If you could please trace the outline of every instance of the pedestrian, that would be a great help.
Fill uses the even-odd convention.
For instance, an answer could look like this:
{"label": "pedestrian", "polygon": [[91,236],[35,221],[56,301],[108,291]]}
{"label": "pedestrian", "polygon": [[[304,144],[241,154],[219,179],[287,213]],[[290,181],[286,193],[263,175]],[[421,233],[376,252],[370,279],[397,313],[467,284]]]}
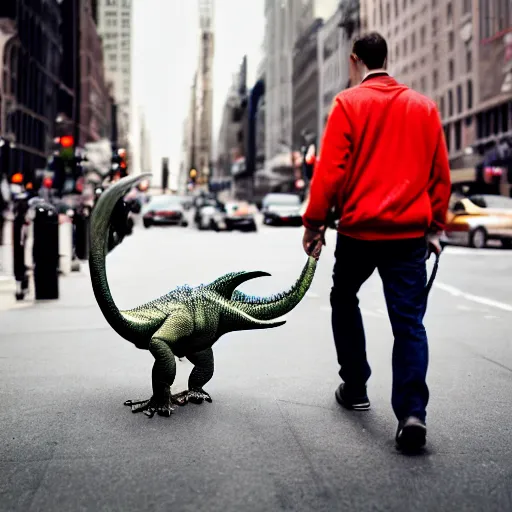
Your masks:
{"label": "pedestrian", "polygon": [[398,422],[396,445],[403,450],[418,450],[426,444],[426,408],[429,396],[426,380],[428,361],[428,342],[423,320],[426,308],[426,261],[433,252],[439,255],[441,251],[439,236],[444,227],[451,190],[448,154],[440,117],[434,101],[398,82],[387,73],[387,43],[381,35],[374,32],[356,39],[350,57],[350,74],[361,82],[337,95],[328,118],[311,184],[310,199],[303,217],[305,229],[303,240],[304,251],[318,259],[325,241],[325,220],[332,207],[339,213],[339,220],[331,294],[332,326],[342,382],[334,394],[338,403],[346,408],[359,411],[371,408],[366,386],[372,371],[367,361],[365,336],[357,294],[361,286],[377,269],[383,284],[385,299],[394,337],[392,360],[393,379],[391,403]]}

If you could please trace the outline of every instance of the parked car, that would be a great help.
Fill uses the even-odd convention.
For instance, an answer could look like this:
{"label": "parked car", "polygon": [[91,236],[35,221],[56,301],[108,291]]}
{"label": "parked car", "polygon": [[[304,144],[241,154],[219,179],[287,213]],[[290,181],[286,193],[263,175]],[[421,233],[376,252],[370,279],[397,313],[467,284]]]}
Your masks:
{"label": "parked car", "polygon": [[143,224],[145,228],[156,225],[178,225],[184,227],[188,227],[188,222],[185,216],[184,208],[180,200],[176,196],[168,195],[163,195],[159,196],[153,196],[147,205],[145,205],[142,216],[143,220]]}
{"label": "parked car", "polygon": [[301,210],[302,206],[300,197],[296,194],[278,193],[270,193],[265,196],[262,202],[263,223],[267,225],[288,225],[301,226],[302,224]]}
{"label": "parked car", "polygon": [[470,246],[476,248],[484,248],[489,240],[500,240],[504,247],[512,248],[512,198],[496,195],[477,194],[457,200],[451,209],[446,229],[441,240],[444,245],[453,244]]}

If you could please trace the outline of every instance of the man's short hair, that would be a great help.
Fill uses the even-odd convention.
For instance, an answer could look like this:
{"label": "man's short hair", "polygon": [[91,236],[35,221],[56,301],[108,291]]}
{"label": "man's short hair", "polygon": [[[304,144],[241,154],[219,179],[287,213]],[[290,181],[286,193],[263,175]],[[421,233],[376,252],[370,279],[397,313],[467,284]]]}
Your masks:
{"label": "man's short hair", "polygon": [[384,65],[388,52],[386,40],[378,32],[372,32],[356,39],[353,45],[352,53],[356,55],[365,65],[370,70],[382,68]]}

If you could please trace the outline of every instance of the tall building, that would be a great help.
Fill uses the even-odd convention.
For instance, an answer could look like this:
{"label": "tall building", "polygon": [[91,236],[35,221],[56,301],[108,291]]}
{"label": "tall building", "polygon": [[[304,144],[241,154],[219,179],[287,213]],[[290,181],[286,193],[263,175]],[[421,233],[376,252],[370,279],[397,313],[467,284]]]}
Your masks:
{"label": "tall building", "polygon": [[198,173],[198,183],[205,183],[209,176],[212,163],[212,129],[213,107],[213,74],[214,38],[213,25],[214,7],[213,0],[199,0],[199,17],[200,39],[196,89],[196,116],[194,148],[195,148],[194,163]]}
{"label": "tall building", "polygon": [[[103,139],[109,139],[111,135],[111,112],[109,87],[106,82],[103,61],[103,53],[102,42],[97,30],[97,19],[96,0],[80,0],[80,13],[79,17],[80,37],[79,41],[80,81],[80,108],[78,145],[83,148],[86,143],[93,142]],[[66,20],[71,24],[71,20]]]}
{"label": "tall building", "polygon": [[319,33],[324,21],[318,17],[309,28],[308,27],[297,41],[294,48],[293,61],[292,88],[292,116],[293,122],[292,145],[294,150],[299,150],[304,141],[303,135],[307,132],[311,134],[317,134],[318,127],[319,93],[319,70],[317,52]]}
{"label": "tall building", "polygon": [[243,153],[240,146],[241,140],[239,140],[240,122],[238,111],[240,104],[239,84],[240,78],[238,72],[233,75],[233,81],[227,95],[223,109],[221,123],[217,140],[217,160],[215,174],[215,178],[227,178],[231,177],[231,170],[235,158]]}
{"label": "tall building", "polygon": [[272,159],[279,159],[285,153],[290,153],[292,145],[292,95],[293,51],[295,43],[300,36],[313,22],[315,18],[325,18],[330,16],[336,8],[339,0],[306,0],[302,2],[295,0],[268,0],[265,4],[265,48],[266,68],[265,72],[266,138],[266,156],[272,167]]}
{"label": "tall building", "polygon": [[482,153],[491,145],[506,136],[512,136],[512,7],[509,0],[420,0],[390,1],[364,0],[368,30],[377,30],[387,38],[389,47],[389,70],[399,80],[436,100],[443,120],[452,166],[459,167],[459,161],[463,165],[465,155],[473,151]]}
{"label": "tall building", "polygon": [[[3,59],[2,92],[1,133],[8,136],[10,140],[9,162],[8,167],[11,173],[20,172],[24,174],[27,182],[33,182],[35,170],[45,168],[54,136],[58,108],[58,93],[61,83],[59,76],[62,53],[62,47],[60,33],[61,13],[57,0],[1,0],[0,5],[0,16],[3,38]],[[4,140],[1,146],[8,146]]]}
{"label": "tall building", "polygon": [[317,142],[320,146],[321,139],[334,98],[340,92],[350,86],[349,59],[353,39],[359,34],[360,22],[364,17],[364,9],[358,0],[344,0],[319,30],[318,36],[317,57],[319,72],[319,87],[317,133]]}
{"label": "tall building", "polygon": [[114,96],[118,107],[117,112],[119,117],[117,118],[119,145],[127,148],[129,138],[131,119],[131,101],[132,81],[131,58],[132,23],[132,9],[131,0],[98,0],[98,29],[103,41],[103,48],[105,59],[105,67],[108,81],[114,84]]}

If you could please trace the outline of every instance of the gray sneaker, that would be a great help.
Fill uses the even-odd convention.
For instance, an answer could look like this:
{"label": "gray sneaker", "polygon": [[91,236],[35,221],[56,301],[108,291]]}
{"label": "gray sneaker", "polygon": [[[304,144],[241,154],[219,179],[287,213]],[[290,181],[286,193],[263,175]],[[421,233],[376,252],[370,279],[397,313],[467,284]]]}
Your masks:
{"label": "gray sneaker", "polygon": [[426,445],[426,435],[427,431],[426,424],[418,418],[413,416],[410,416],[399,422],[396,437],[397,447],[403,451],[412,452],[420,451]]}

